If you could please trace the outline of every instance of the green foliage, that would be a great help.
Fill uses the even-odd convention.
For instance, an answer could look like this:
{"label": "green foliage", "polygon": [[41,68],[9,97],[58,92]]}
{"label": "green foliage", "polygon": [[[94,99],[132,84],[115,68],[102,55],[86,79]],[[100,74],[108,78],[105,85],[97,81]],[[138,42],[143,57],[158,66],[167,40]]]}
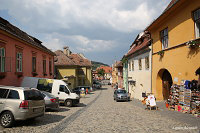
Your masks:
{"label": "green foliage", "polygon": [[92,66],[92,70],[97,70],[95,69],[103,65],[104,66],[110,66],[108,65],[100,62],[92,61],[91,60]]}
{"label": "green foliage", "polygon": [[105,70],[103,69],[98,69],[97,72],[99,76],[104,76],[105,74]]}

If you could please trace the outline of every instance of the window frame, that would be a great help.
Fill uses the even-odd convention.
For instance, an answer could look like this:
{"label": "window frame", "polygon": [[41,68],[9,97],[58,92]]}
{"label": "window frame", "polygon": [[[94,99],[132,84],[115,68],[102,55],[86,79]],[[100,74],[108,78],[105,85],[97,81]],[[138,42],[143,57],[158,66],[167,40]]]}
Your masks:
{"label": "window frame", "polygon": [[[36,73],[37,71],[37,58],[36,53],[32,53],[32,73]],[[35,57],[35,61],[34,59]],[[35,63],[35,64],[34,65],[34,63]]]}
{"label": "window frame", "polygon": [[43,73],[45,77],[47,74],[47,73],[46,69],[47,71],[46,66],[46,56],[43,56],[43,64],[42,62],[43,66]]}
{"label": "window frame", "polygon": [[[200,37],[200,8],[199,8],[195,10],[194,10],[192,14],[194,23],[194,27],[195,37],[196,39]],[[197,11],[197,18],[195,18],[195,14]],[[198,27],[197,25],[198,22]],[[199,13],[199,14],[198,15],[198,13]]]}
{"label": "window frame", "polygon": [[132,60],[132,71],[134,71],[134,60]]}
{"label": "window frame", "polygon": [[[148,70],[149,70],[150,66],[149,62],[150,64],[149,56],[146,56],[145,59],[145,69]],[[147,59],[148,59],[148,60],[147,61]]]}
{"label": "window frame", "polygon": [[138,64],[139,70],[142,70],[142,59],[140,59],[142,58],[138,59]]}
{"label": "window frame", "polygon": [[128,62],[129,71],[133,70],[131,68],[131,61]]}
{"label": "window frame", "polygon": [[23,52],[19,51],[17,51],[16,54],[16,72],[23,72]]}
{"label": "window frame", "polygon": [[52,60],[53,59],[49,58],[49,74],[52,75]]}
{"label": "window frame", "polygon": [[[6,72],[6,67],[5,69],[6,63],[6,51],[5,47],[0,47],[0,72],[2,73]],[[2,50],[4,50],[4,55],[2,55]],[[3,62],[5,63],[2,63]]]}
{"label": "window frame", "polygon": [[[164,29],[160,31],[160,39],[162,46],[162,50],[166,49],[167,47],[168,49],[169,43],[169,38],[168,27],[164,28]],[[165,35],[165,33],[166,33],[166,34]]]}

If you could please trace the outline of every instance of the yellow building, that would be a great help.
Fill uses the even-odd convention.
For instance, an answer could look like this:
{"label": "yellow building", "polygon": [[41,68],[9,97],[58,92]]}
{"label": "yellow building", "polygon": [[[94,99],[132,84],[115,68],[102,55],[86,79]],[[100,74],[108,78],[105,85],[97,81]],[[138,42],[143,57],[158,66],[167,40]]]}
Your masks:
{"label": "yellow building", "polygon": [[151,24],[146,29],[151,33],[152,43],[152,91],[155,95],[158,100],[164,100],[168,99],[169,95],[169,90],[172,84],[180,84],[182,80],[191,80],[199,78],[195,75],[195,71],[199,68],[200,64],[200,50],[199,46],[200,42],[200,0],[172,0],[171,2],[162,14]]}
{"label": "yellow building", "polygon": [[69,88],[73,89],[74,88],[78,86],[92,86],[92,75],[91,68],[92,66],[91,61],[90,61],[81,54],[76,54],[71,52],[68,47],[64,47],[64,51],[58,50],[54,53],[56,54],[55,60],[55,64],[56,78],[59,79],[65,80],[69,85]]}
{"label": "yellow building", "polygon": [[112,66],[112,84],[114,84],[118,83],[118,69],[116,68],[117,64],[119,64],[120,61],[115,61],[113,65]]}

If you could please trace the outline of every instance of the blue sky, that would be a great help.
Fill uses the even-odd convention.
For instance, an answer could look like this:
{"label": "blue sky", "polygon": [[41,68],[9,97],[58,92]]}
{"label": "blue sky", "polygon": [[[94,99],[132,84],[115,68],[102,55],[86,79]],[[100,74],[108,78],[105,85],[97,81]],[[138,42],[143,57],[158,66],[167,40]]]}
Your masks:
{"label": "blue sky", "polygon": [[83,53],[88,59],[105,63],[111,65],[116,60],[120,60],[127,51],[137,35],[143,30],[155,19],[159,16],[171,0],[99,0],[19,0],[1,0],[0,9],[0,16],[19,28],[42,41],[44,45],[53,51],[61,49],[65,46],[69,46],[73,53]]}

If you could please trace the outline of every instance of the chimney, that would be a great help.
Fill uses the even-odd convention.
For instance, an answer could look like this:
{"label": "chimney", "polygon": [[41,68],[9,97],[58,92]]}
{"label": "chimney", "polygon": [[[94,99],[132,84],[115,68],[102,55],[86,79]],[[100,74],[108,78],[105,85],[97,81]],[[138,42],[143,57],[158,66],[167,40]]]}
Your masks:
{"label": "chimney", "polygon": [[63,51],[66,56],[70,56],[71,54],[71,52],[68,46],[64,46],[66,47],[63,47]]}

